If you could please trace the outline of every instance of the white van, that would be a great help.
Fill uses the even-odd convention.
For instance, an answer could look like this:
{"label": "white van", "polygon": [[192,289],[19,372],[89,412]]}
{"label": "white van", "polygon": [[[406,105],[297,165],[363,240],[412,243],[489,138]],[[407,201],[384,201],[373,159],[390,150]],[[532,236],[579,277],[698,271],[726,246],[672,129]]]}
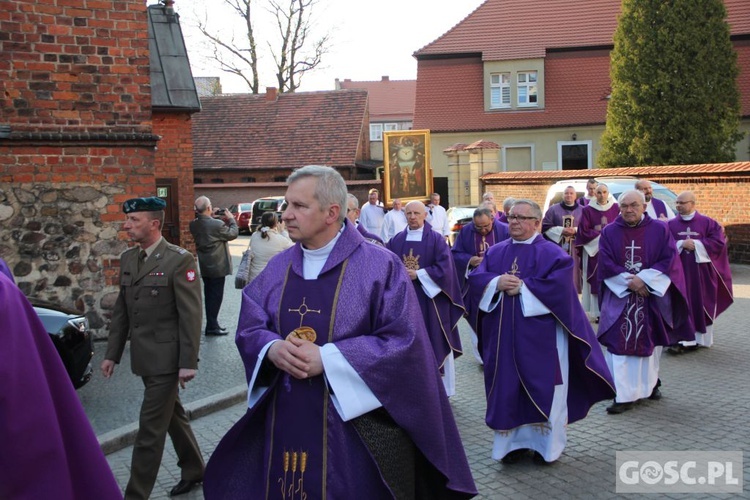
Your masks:
{"label": "white van", "polygon": [[[561,202],[564,189],[568,186],[572,186],[576,189],[577,199],[583,197],[587,192],[586,187],[588,178],[572,179],[559,181],[549,187],[543,208],[542,213],[545,214],[550,205]],[[635,183],[639,178],[632,176],[622,176],[616,177],[594,177],[598,182],[606,184],[611,195],[616,199],[625,191],[635,189]],[[652,181],[653,197],[664,201],[676,213],[675,202],[677,195],[665,186]]]}

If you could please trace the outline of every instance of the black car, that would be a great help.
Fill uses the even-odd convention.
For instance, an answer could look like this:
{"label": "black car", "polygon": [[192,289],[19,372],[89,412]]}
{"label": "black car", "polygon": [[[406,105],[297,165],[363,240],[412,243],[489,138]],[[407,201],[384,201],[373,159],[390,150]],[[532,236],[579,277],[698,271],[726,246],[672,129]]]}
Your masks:
{"label": "black car", "polygon": [[69,309],[57,304],[34,298],[28,298],[53,342],[57,350],[74,387],[78,389],[84,385],[90,380],[93,373],[91,362],[93,355],[93,340],[87,318],[75,310]]}
{"label": "black car", "polygon": [[275,212],[280,221],[280,217],[286,207],[285,196],[273,196],[271,197],[266,197],[255,200],[252,207],[252,217],[250,223],[250,231],[251,233],[255,231],[260,227],[262,215],[267,212]]}

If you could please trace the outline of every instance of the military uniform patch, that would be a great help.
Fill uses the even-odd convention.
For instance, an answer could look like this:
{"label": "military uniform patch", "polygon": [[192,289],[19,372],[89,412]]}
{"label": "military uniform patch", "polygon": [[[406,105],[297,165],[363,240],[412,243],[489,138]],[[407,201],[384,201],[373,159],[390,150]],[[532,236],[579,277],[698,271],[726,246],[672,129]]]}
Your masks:
{"label": "military uniform patch", "polygon": [[191,269],[186,272],[186,275],[187,281],[192,282],[196,280],[196,271]]}

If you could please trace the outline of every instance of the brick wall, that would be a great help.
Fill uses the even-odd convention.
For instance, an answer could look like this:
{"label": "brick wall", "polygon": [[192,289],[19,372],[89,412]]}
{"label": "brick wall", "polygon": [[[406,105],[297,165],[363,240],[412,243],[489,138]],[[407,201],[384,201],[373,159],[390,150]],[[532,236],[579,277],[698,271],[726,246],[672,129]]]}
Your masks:
{"label": "brick wall", "polygon": [[177,179],[177,191],[179,211],[179,245],[195,253],[195,244],[189,229],[189,222],[194,219],[194,191],[192,161],[193,146],[191,132],[191,113],[171,113],[154,112],[153,121],[153,132],[161,137],[155,156],[155,178],[162,178]]}
{"label": "brick wall", "polygon": [[0,136],[0,255],[9,263],[23,292],[85,311],[96,334],[102,336],[116,295],[119,254],[127,247],[124,234],[118,232],[122,221],[121,203],[130,197],[154,195],[154,155],[157,138],[152,131],[146,6],[142,0],[98,0],[81,9],[82,2],[41,0],[0,0],[0,124],[11,127]]}
{"label": "brick wall", "polygon": [[696,210],[715,219],[724,226],[729,243],[728,247],[730,259],[733,263],[750,264],[750,215],[747,208],[747,202],[750,198],[750,161],[722,164],[650,167],[582,170],[583,171],[513,172],[488,174],[482,177],[485,190],[493,193],[499,205],[508,196],[518,198],[522,197],[532,199],[542,206],[549,186],[558,181],[566,179],[613,176],[635,176],[648,179],[666,186],[678,194],[689,189],[695,193],[697,200]]}

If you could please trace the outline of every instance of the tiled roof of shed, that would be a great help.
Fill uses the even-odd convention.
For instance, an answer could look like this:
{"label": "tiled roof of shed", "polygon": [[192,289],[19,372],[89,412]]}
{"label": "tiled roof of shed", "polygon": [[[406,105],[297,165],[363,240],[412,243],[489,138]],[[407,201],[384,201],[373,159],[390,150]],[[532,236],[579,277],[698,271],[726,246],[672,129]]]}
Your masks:
{"label": "tiled roof of shed", "polygon": [[202,98],[202,112],[193,116],[192,132],[194,169],[221,168],[226,167],[254,169],[280,167],[295,168],[309,164],[319,164],[335,167],[354,166],[366,124],[367,108],[367,92],[362,90],[338,90],[333,91],[285,93],[272,100],[265,95],[241,94],[229,94]]}

